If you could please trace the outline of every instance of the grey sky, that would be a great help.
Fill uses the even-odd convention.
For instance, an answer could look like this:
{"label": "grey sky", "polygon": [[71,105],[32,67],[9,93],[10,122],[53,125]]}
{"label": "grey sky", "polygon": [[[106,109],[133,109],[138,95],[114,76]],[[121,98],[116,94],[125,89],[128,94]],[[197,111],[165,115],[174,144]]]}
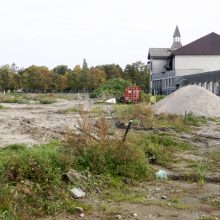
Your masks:
{"label": "grey sky", "polygon": [[178,24],[182,37],[182,43],[185,44],[212,32],[220,33],[220,25],[219,0],[200,1],[194,0],[177,1],[171,0],[91,0],[0,0],[1,4],[0,11],[0,25],[1,29],[0,40],[0,65],[15,63],[21,67],[26,67],[33,64],[47,66],[51,68],[60,64],[65,64],[73,67],[78,64],[82,64],[83,58],[86,58],[89,66],[103,64],[117,63],[123,66],[127,64],[140,60],[146,62],[149,47],[169,47],[172,43],[172,37],[176,24]]}

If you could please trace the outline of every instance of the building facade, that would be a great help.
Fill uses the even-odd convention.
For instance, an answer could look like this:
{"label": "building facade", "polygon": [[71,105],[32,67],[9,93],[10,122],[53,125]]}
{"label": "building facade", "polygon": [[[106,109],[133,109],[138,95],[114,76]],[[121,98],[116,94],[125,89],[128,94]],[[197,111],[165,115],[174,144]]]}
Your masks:
{"label": "building facade", "polygon": [[150,83],[150,89],[152,94],[157,95],[167,95],[173,92],[180,87],[190,84],[196,84],[204,87],[208,89],[215,94],[220,95],[220,35],[215,33],[211,33],[182,47],[181,40],[181,36],[177,25],[173,37],[173,43],[171,48],[150,48],[148,55],[148,66],[151,78]]}

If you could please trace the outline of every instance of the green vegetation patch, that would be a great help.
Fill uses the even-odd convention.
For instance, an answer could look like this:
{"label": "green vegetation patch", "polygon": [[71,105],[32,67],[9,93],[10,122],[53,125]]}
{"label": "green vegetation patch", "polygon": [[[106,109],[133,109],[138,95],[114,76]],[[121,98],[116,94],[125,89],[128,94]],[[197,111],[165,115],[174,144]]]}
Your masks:
{"label": "green vegetation patch", "polygon": [[135,147],[141,146],[144,151],[146,157],[146,161],[147,161],[151,164],[162,165],[160,166],[170,167],[171,165],[174,161],[175,160],[174,153],[181,150],[188,150],[192,147],[190,145],[178,140],[176,140],[172,137],[162,133],[163,134],[145,134],[133,135],[129,137],[129,141],[134,143]]}
{"label": "green vegetation patch", "polygon": [[0,106],[0,110],[6,109],[5,108],[5,107],[1,105]]}
{"label": "green vegetation patch", "polygon": [[0,97],[0,103],[12,103],[25,104],[29,102],[24,98],[24,97],[16,95],[17,94],[1,94]]}
{"label": "green vegetation patch", "polygon": [[128,178],[137,179],[141,179],[146,178],[151,175],[151,170],[149,166],[146,162],[144,151],[140,148],[128,145],[122,144],[117,141],[111,141],[103,143],[96,142],[92,143],[93,142],[87,143],[81,143],[75,144],[75,140],[69,139],[68,142],[68,148],[70,148],[76,160],[76,166],[81,170],[88,170],[94,174],[103,174],[108,173],[114,176],[118,176]]}
{"label": "green vegetation patch", "polygon": [[81,109],[82,108],[77,107],[79,108],[75,107],[71,107],[71,108],[62,109],[57,111],[57,113],[62,114],[79,113],[80,113]]}
{"label": "green vegetation patch", "polygon": [[28,217],[38,217],[48,215],[53,215],[59,212],[69,212],[74,213],[75,207],[78,206],[85,207],[85,211],[89,208],[72,199],[68,190],[69,186],[61,180],[61,176],[73,165],[73,159],[61,153],[61,146],[57,143],[52,143],[47,145],[37,146],[33,148],[27,148],[22,145],[11,145],[0,151],[0,216],[4,219],[24,219]]}
{"label": "green vegetation patch", "polygon": [[116,118],[120,121],[126,123],[132,118],[134,122],[133,125],[139,125],[141,129],[142,128],[149,129],[149,128],[168,129],[172,129],[178,132],[190,132],[193,128],[191,127],[195,126],[197,127],[203,125],[207,123],[208,119],[202,116],[196,116],[192,114],[187,114],[186,116],[182,116],[167,114],[163,114],[155,115],[151,110],[150,106],[146,104],[142,103],[138,104],[124,105],[120,104],[114,106],[114,113]]}
{"label": "green vegetation patch", "polygon": [[107,81],[103,84],[97,89],[92,92],[90,96],[91,98],[95,98],[105,96],[107,97],[112,96],[118,98],[122,97],[123,95],[124,90],[126,87],[131,85],[131,83],[130,82],[120,78],[114,78],[116,79],[111,79]]}

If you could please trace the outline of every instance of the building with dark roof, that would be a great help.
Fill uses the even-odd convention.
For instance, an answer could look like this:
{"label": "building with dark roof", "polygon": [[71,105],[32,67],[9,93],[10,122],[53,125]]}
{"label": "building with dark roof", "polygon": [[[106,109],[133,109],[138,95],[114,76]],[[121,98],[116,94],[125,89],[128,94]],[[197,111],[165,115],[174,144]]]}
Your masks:
{"label": "building with dark roof", "polygon": [[189,84],[196,84],[205,87],[214,93],[219,95],[220,93],[220,35],[213,32],[182,47],[181,40],[181,34],[177,25],[173,36],[173,43],[171,48],[150,48],[148,55],[148,65],[150,72],[151,77],[150,86],[152,94],[164,94],[166,95],[171,93],[180,87]]}

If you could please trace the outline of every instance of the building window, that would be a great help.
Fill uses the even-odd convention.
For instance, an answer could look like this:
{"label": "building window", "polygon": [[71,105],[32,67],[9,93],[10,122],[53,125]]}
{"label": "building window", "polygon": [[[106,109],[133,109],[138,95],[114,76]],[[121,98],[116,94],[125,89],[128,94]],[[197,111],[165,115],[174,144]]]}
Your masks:
{"label": "building window", "polygon": [[165,86],[168,87],[168,79],[166,79],[165,82]]}

